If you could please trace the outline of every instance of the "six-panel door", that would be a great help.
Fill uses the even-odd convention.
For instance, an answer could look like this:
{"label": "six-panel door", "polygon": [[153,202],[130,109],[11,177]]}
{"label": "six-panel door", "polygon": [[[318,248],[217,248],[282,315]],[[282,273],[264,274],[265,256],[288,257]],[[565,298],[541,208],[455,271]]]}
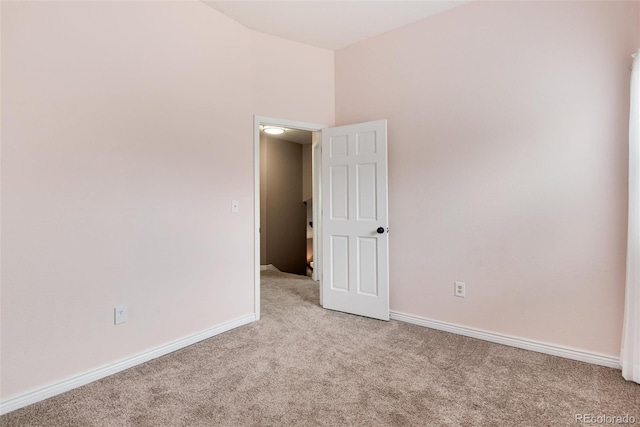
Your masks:
{"label": "six-panel door", "polygon": [[327,308],[384,320],[389,320],[388,272],[387,143],[386,120],[376,121],[322,130],[323,271],[322,278],[323,306]]}

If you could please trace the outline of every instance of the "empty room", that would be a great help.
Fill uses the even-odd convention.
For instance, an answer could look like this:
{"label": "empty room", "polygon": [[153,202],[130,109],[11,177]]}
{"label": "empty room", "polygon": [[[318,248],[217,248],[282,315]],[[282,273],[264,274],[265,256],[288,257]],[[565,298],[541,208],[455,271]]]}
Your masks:
{"label": "empty room", "polygon": [[[4,426],[160,426],[329,425],[518,426],[640,423],[640,1],[47,1],[0,1],[0,424]],[[266,207],[282,194],[262,196],[261,134],[267,126],[279,128],[285,142],[301,131],[314,135],[305,148],[305,194],[294,195],[307,232],[300,230],[303,265],[299,272],[264,267]],[[272,233],[279,248],[294,244]],[[286,230],[288,219],[275,217]]]}

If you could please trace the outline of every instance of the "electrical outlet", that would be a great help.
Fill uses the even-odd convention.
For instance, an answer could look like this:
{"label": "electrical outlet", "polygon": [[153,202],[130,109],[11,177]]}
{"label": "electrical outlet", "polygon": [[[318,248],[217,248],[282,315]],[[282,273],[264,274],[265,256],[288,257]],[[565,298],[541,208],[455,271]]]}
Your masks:
{"label": "electrical outlet", "polygon": [[128,309],[126,305],[119,305],[114,307],[114,324],[116,325],[124,323],[128,321]]}
{"label": "electrical outlet", "polygon": [[465,283],[459,282],[455,282],[454,287],[454,294],[455,296],[464,298],[465,296],[466,287]]}

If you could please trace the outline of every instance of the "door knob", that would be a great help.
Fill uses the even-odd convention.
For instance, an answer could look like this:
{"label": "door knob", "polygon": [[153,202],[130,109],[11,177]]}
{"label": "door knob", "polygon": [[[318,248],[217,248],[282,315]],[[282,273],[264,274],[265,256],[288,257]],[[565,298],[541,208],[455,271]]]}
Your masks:
{"label": "door knob", "polygon": [[377,231],[378,234],[383,234],[385,230],[383,227],[378,227],[376,231]]}

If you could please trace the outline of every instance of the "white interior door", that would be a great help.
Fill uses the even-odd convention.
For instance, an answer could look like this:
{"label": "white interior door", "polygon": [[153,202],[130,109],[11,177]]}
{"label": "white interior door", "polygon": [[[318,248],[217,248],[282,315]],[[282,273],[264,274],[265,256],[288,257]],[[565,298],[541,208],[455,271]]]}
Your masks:
{"label": "white interior door", "polygon": [[322,129],[322,238],[323,244],[322,285],[322,303],[325,308],[389,321],[388,249],[387,127],[386,120]]}

